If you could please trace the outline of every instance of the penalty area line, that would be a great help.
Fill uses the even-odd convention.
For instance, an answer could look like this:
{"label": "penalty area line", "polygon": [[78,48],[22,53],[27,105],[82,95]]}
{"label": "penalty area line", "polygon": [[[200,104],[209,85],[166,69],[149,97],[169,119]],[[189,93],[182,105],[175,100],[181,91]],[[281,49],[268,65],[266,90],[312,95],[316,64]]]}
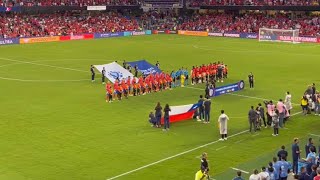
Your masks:
{"label": "penalty area line", "polygon": [[[218,140],[211,142],[194,148],[177,154],[160,160],[154,162],[140,167],[124,173],[118,175],[113,177],[107,178],[107,180],[111,180],[116,179],[121,177],[138,171],[149,167],[160,163],[174,158],[192,152],[201,148],[203,148],[216,143],[221,142]],[[244,133],[248,132],[248,130],[245,130],[238,133],[234,134],[228,137],[231,138],[240,135]]]}

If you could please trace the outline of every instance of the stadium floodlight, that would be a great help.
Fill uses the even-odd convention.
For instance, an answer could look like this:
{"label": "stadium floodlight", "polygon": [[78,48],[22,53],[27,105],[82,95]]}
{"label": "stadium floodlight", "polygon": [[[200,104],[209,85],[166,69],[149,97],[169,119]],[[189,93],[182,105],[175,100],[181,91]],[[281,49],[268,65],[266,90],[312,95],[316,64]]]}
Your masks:
{"label": "stadium floodlight", "polygon": [[298,43],[299,43],[299,31],[298,29],[294,30],[276,29],[262,28],[260,28],[259,31],[259,37],[258,35],[259,41],[281,42]]}

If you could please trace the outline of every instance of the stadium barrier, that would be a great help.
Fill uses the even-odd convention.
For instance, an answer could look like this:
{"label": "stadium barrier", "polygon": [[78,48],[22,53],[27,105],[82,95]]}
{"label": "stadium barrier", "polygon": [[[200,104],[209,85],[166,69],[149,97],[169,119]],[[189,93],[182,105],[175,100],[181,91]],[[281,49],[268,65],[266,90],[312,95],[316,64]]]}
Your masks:
{"label": "stadium barrier", "polygon": [[21,43],[18,41],[21,39],[17,38],[7,38],[5,39],[0,39],[0,45],[6,45],[17,44]]}
{"label": "stadium barrier", "polygon": [[239,91],[244,89],[245,85],[244,81],[242,80],[240,80],[240,81],[236,83],[223,86],[215,88],[210,88],[209,92],[209,96],[212,97],[214,97],[229,93]]}
{"label": "stadium barrier", "polygon": [[58,36],[53,36],[49,37],[42,37],[26,38],[20,38],[20,44],[29,44],[34,43],[49,42],[53,42],[60,41],[60,37]]}
{"label": "stadium barrier", "polygon": [[[153,31],[149,30],[144,31],[130,31],[124,32],[104,33],[84,34],[69,36],[56,36],[42,37],[20,38],[0,38],[0,45],[21,44],[26,44],[46,42],[66,41],[73,40],[93,39],[106,38],[114,37],[133,36],[143,35],[160,34],[177,34],[181,35],[200,36],[205,36],[228,37],[232,37],[250,39],[254,39],[258,38],[258,33],[229,33],[215,32],[193,31],[177,31],[167,30],[161,31],[155,30]],[[316,43],[320,43],[320,37],[297,37],[296,41],[301,42]],[[266,36],[265,39],[280,40],[291,40],[292,37],[288,36]]]}
{"label": "stadium barrier", "polygon": [[178,33],[180,35],[195,36],[208,36],[208,32],[204,31],[185,31],[179,30]]}

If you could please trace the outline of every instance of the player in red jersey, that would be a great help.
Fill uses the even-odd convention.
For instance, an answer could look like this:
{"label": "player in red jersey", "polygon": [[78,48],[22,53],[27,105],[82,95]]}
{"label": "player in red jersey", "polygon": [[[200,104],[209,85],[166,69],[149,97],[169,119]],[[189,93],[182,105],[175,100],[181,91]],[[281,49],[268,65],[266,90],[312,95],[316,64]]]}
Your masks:
{"label": "player in red jersey", "polygon": [[131,81],[132,81],[130,75],[127,79],[126,83],[128,87],[128,93],[127,91],[128,95],[131,95],[131,88],[132,90]]}
{"label": "player in red jersey", "polygon": [[120,99],[121,101],[121,95],[119,85],[119,83],[117,79],[114,84],[114,89],[113,87],[114,91],[114,98],[115,100],[117,96],[119,101]]}
{"label": "player in red jersey", "polygon": [[112,90],[112,86],[109,81],[106,85],[106,102],[107,102],[111,103],[112,101],[112,97],[113,93]]}

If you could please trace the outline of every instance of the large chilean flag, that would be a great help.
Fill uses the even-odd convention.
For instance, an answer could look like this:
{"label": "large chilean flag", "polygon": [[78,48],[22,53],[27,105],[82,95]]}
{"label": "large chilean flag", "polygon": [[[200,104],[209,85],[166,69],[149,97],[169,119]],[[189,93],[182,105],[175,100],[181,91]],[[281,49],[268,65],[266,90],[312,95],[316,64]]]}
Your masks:
{"label": "large chilean flag", "polygon": [[[201,104],[188,104],[190,105],[173,106],[170,107],[171,111],[169,113],[169,119],[170,123],[175,122],[187,120],[192,118],[196,110],[199,106]],[[164,124],[164,121],[162,117],[161,123]]]}

